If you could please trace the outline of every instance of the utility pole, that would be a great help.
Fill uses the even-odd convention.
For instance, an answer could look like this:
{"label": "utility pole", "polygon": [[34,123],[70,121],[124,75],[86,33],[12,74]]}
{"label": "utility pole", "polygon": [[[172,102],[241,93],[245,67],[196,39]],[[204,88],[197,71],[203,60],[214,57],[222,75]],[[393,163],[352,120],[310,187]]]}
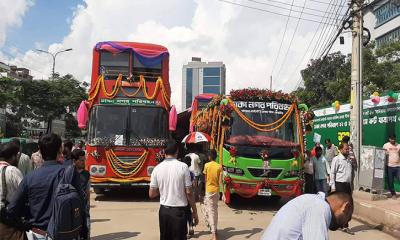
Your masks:
{"label": "utility pole", "polygon": [[272,74],[270,77],[270,91],[272,91]]}
{"label": "utility pole", "polygon": [[[357,164],[359,167],[361,153],[362,141],[362,124],[363,120],[362,116],[363,112],[362,87],[362,46],[363,37],[362,39],[363,25],[363,17],[361,9],[364,1],[362,0],[351,0],[350,2],[352,10],[353,19],[352,24],[352,53],[351,76],[351,105],[350,128],[350,140],[353,145],[354,154],[357,160]],[[354,183],[355,189],[358,189],[358,179],[359,173],[358,168],[355,174]]]}

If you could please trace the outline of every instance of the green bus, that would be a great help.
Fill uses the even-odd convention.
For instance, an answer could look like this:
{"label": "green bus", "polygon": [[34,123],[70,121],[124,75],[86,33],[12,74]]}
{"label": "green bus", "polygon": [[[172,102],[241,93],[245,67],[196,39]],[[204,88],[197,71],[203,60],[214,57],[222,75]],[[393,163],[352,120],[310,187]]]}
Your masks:
{"label": "green bus", "polygon": [[252,198],[258,196],[273,196],[288,197],[300,195],[302,191],[302,169],[304,157],[304,134],[301,114],[296,101],[293,96],[279,92],[273,92],[268,90],[252,89],[243,89],[239,90],[232,90],[228,96],[215,95],[210,99],[209,95],[207,107],[199,107],[198,102],[205,102],[202,96],[195,98],[192,105],[191,130],[205,132],[211,136],[210,147],[216,149],[218,153],[218,160],[223,169],[223,191],[226,203],[230,202],[231,195],[236,194],[245,198]]}

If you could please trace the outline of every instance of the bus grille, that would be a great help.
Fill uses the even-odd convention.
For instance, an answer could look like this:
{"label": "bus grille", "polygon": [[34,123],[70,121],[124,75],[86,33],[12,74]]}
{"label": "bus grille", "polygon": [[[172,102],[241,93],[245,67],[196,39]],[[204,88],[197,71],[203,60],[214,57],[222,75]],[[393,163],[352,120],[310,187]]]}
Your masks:
{"label": "bus grille", "polygon": [[[248,170],[253,177],[260,177],[263,173],[264,175],[264,169],[260,168],[248,168]],[[269,171],[267,177],[270,178],[276,178],[281,174],[282,170],[283,169],[269,169]]]}

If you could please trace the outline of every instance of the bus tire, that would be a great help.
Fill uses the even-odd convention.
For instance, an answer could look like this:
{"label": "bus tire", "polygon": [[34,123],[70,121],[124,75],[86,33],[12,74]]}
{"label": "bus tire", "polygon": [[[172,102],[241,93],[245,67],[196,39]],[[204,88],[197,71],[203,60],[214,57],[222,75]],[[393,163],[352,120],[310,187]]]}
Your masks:
{"label": "bus tire", "polygon": [[105,193],[105,189],[103,188],[97,187],[93,187],[93,191],[97,194],[104,194]]}

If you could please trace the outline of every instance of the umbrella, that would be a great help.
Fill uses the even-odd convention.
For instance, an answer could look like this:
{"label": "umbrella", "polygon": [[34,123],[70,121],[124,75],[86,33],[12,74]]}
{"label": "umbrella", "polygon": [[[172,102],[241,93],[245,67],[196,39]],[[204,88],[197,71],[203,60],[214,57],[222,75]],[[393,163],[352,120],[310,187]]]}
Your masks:
{"label": "umbrella", "polygon": [[195,143],[206,142],[210,141],[211,138],[210,137],[208,134],[200,132],[192,132],[185,136],[183,140],[182,139],[182,143],[190,144],[191,143]]}

